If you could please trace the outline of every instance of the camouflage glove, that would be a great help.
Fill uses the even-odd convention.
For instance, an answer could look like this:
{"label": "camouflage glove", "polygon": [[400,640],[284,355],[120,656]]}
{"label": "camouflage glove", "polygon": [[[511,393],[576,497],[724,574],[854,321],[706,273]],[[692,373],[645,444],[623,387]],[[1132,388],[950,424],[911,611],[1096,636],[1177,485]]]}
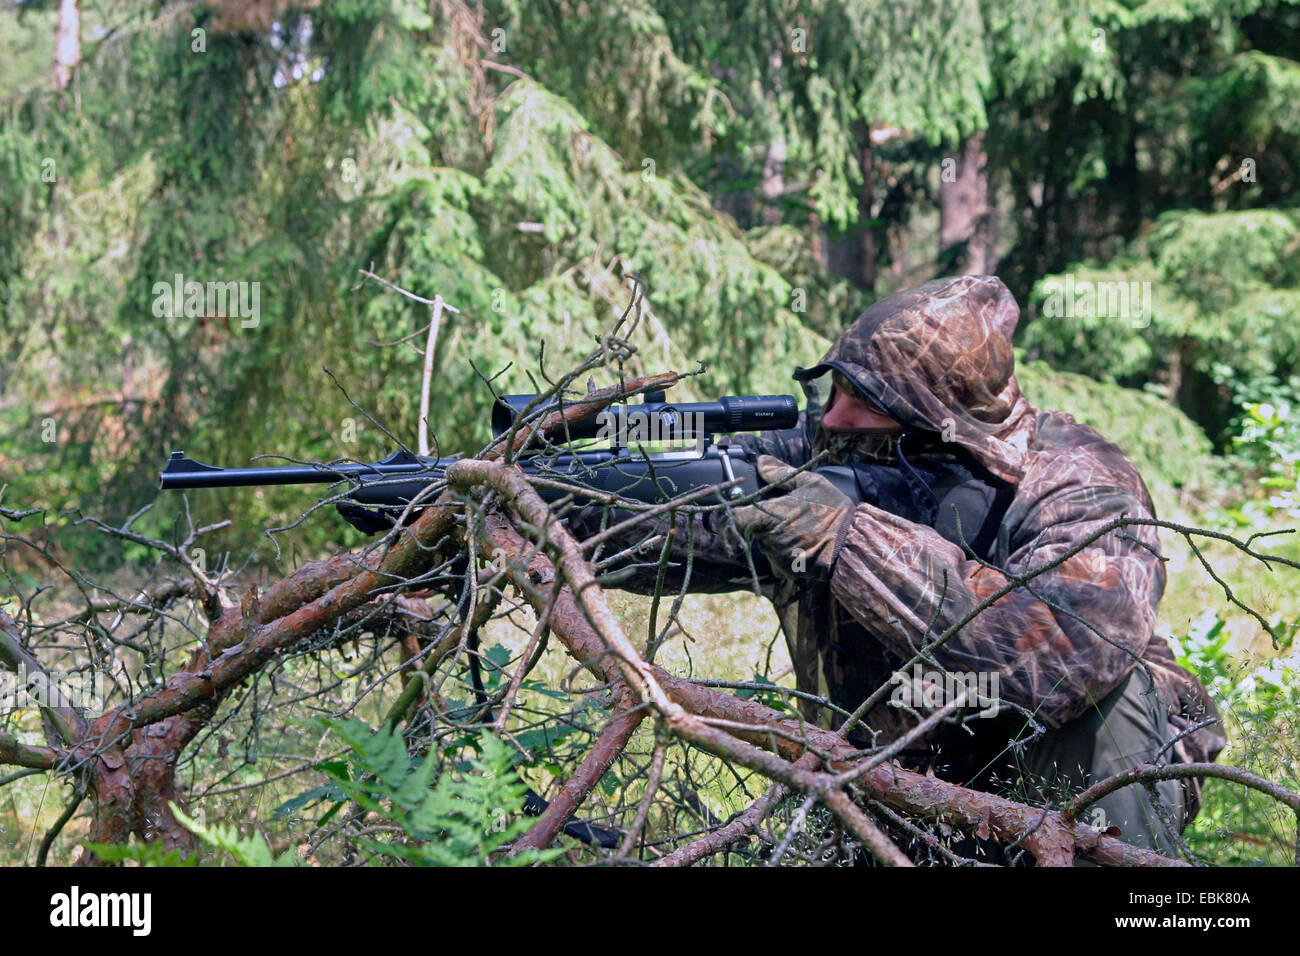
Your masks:
{"label": "camouflage glove", "polygon": [[336,508],[340,516],[355,528],[368,535],[389,531],[396,523],[393,517],[383,512],[362,507],[352,502],[342,501],[336,504]]}
{"label": "camouflage glove", "polygon": [[[814,472],[804,471],[779,490],[784,493],[756,504],[735,508],[733,513],[736,523],[747,535],[751,534],[760,541],[775,570],[786,577],[829,580],[841,544],[852,522],[856,503],[832,485],[830,481]],[[757,459],[758,476],[766,484],[775,483],[795,473],[797,469],[771,456],[763,455]]]}

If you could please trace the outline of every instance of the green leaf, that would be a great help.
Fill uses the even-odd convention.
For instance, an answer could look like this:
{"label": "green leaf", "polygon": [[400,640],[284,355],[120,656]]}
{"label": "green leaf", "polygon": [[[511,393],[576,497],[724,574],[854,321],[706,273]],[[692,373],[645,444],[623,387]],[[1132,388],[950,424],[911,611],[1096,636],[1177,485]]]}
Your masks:
{"label": "green leaf", "polygon": [[207,844],[230,853],[238,865],[260,867],[294,867],[300,864],[293,849],[285,851],[279,858],[275,858],[263,835],[256,831],[246,837],[241,837],[236,826],[219,824],[206,825],[186,815],[173,801],[169,806],[178,821]]}
{"label": "green leaf", "polygon": [[326,799],[337,803],[346,799],[345,795],[336,785],[328,784],[307,790],[281,804],[274,812],[272,816],[273,820],[282,819],[319,800]]}

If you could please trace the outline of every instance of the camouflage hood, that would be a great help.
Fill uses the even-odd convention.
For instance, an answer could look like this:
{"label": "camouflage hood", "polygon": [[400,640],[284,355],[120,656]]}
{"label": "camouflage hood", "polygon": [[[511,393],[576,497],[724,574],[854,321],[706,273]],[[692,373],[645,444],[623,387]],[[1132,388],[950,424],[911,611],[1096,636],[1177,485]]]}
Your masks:
{"label": "camouflage hood", "polygon": [[1011,338],[1019,318],[1019,308],[1008,288],[994,276],[964,276],[939,279],[878,301],[857,318],[814,368],[796,370],[795,378],[804,382],[836,369],[851,379],[866,397],[911,431],[938,433],[966,448],[978,461],[1000,478],[1016,484],[1025,473],[1035,420],[1015,378]]}

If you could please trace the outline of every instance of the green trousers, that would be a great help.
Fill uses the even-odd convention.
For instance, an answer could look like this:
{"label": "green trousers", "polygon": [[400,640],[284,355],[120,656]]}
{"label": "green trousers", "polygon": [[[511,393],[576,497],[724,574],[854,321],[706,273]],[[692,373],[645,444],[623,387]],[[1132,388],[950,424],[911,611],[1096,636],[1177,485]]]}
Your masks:
{"label": "green trousers", "polygon": [[[1034,802],[1063,807],[1078,793],[1096,782],[1151,760],[1170,736],[1166,710],[1144,670],[1139,666],[1112,692],[1074,721],[1039,738],[1014,760],[1025,794]],[[1101,799],[1081,814],[1081,821],[1100,827],[1117,826],[1125,842],[1172,856],[1178,856],[1169,823],[1180,832],[1184,824],[1183,788],[1177,780],[1156,783],[1155,791],[1165,813],[1158,812],[1144,784],[1131,784]]]}

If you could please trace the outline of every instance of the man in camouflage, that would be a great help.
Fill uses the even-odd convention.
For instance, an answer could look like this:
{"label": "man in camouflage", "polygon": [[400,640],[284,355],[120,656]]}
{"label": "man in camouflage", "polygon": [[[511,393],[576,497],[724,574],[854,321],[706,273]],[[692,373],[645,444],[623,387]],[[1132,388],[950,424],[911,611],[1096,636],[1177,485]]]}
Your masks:
{"label": "man in camouflage", "polygon": [[[1011,340],[1020,310],[1006,286],[994,276],[964,276],[937,280],[879,301],[853,322],[816,367],[795,371],[810,397],[798,428],[740,438],[757,454],[763,479],[782,483],[783,494],[734,510],[732,522],[676,518],[675,538],[694,549],[691,590],[733,590],[753,580],[743,552],[756,543],[772,572],[765,584],[786,632],[799,688],[851,713],[882,685],[896,687],[866,714],[853,739],[865,746],[890,743],[916,724],[931,704],[948,703],[934,678],[942,671],[963,674],[979,699],[902,755],[904,762],[960,784],[1056,805],[1096,780],[1158,757],[1169,762],[1213,760],[1225,743],[1217,725],[1178,735],[1217,713],[1202,686],[1175,662],[1165,641],[1152,633],[1165,580],[1156,528],[1133,524],[1107,531],[1063,561],[1062,556],[1122,516],[1152,518],[1154,509],[1141,477],[1119,449],[1066,414],[1030,407],[1017,385]],[[1176,852],[1171,826],[1185,827],[1200,807],[1198,780],[1161,782],[1157,808],[1142,785],[1128,786],[1098,802],[1085,821],[1119,828],[1127,841],[1171,855]],[[869,463],[903,490],[878,499],[888,507],[853,501],[815,471],[794,472],[820,454],[819,464]],[[1012,580],[1053,564],[970,619],[974,608]],[[950,638],[927,653],[925,666],[901,670],[925,644],[950,631]],[[830,373],[836,385],[824,409],[811,382]],[[831,709],[810,706],[808,719],[829,723]],[[623,586],[643,591],[654,583],[650,573]]]}

